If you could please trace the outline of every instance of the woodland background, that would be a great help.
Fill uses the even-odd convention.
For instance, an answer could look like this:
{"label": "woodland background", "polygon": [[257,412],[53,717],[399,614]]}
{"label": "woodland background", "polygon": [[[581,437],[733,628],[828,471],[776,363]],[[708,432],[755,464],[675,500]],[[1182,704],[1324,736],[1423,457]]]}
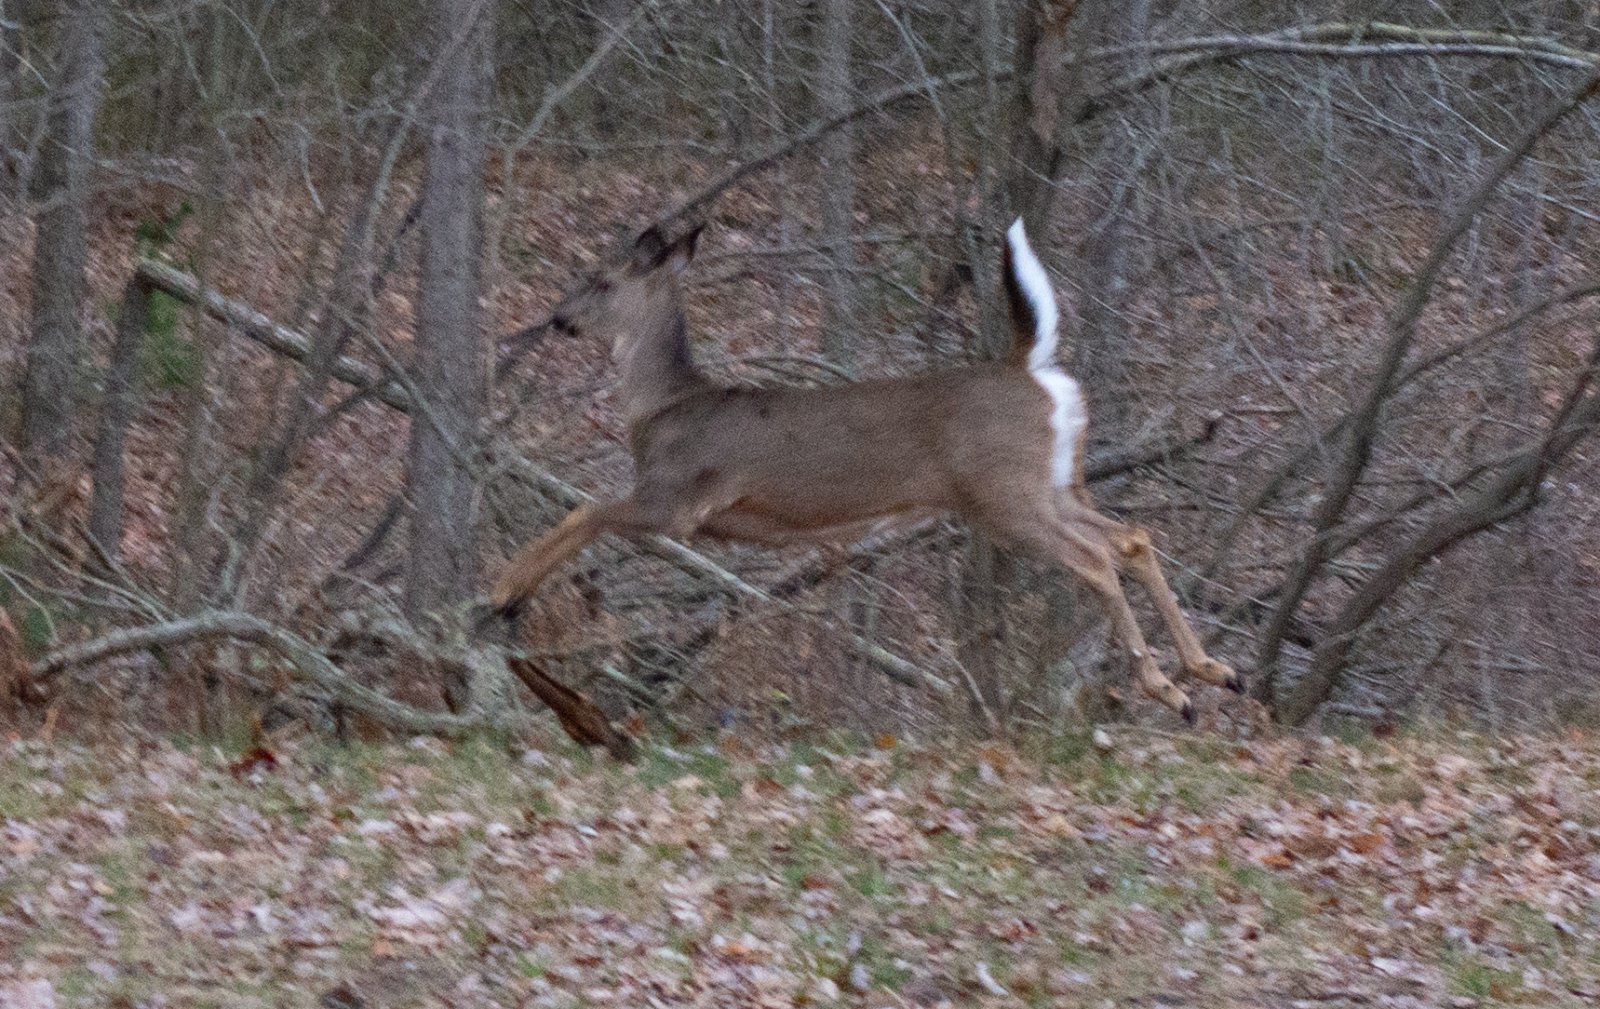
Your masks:
{"label": "woodland background", "polygon": [[[461,731],[525,714],[499,659],[463,634],[463,616],[494,564],[583,499],[627,485],[604,347],[548,337],[539,324],[564,288],[647,224],[710,221],[689,290],[694,352],[714,375],[745,382],[825,383],[984,358],[1005,338],[995,307],[997,237],[1021,213],[1062,293],[1067,363],[1088,390],[1095,494],[1111,512],[1152,528],[1189,612],[1283,723],[1330,716],[1378,721],[1444,708],[1499,726],[1594,718],[1600,642],[1600,506],[1592,436],[1600,416],[1600,339],[1596,335],[1600,11],[1592,3],[818,0],[369,3],[316,0],[4,2],[0,9],[0,432],[0,585],[10,717],[94,726],[106,718],[213,733],[256,717],[339,731]],[[1055,578],[938,523],[891,542],[809,553],[604,542],[545,591],[523,642],[528,659],[641,731],[842,726],[934,735],[963,722],[991,731],[1154,713],[1126,688],[1095,611]],[[1209,698],[1211,724],[1249,727],[1263,716],[1248,700]]]}

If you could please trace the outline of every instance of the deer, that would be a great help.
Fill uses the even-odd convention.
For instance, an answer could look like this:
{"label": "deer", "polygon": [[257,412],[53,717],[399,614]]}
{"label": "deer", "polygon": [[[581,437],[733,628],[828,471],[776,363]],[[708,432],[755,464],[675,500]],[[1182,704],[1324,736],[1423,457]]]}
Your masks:
{"label": "deer", "polygon": [[1149,533],[1097,511],[1084,482],[1087,405],[1078,383],[1057,364],[1059,312],[1051,282],[1019,219],[1005,233],[1002,276],[1013,336],[1002,360],[819,387],[748,387],[715,382],[698,368],[690,351],[680,280],[694,258],[703,223],[671,241],[654,225],[640,234],[629,252],[577,283],[550,314],[550,328],[569,337],[598,336],[608,341],[636,479],[631,494],[578,507],[549,532],[518,548],[494,580],[483,624],[498,618],[513,626],[540,586],[557,568],[605,533],[632,539],[651,534],[773,546],[838,544],[938,516],[955,516],[1000,544],[1053,565],[1078,578],[1102,605],[1136,682],[1145,693],[1193,724],[1195,710],[1187,694],[1160,669],[1119,581],[1125,575],[1146,591],[1177,650],[1181,671],[1197,680],[1243,693],[1242,679],[1231,667],[1208,656],[1162,574]]}

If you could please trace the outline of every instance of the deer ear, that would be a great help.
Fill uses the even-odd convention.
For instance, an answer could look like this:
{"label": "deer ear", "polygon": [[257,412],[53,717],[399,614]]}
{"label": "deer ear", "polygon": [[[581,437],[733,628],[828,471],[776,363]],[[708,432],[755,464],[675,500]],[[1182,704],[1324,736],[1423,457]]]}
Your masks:
{"label": "deer ear", "polygon": [[664,261],[669,247],[660,230],[652,225],[639,235],[634,244],[631,264],[635,271],[642,273],[655,269]]}
{"label": "deer ear", "polygon": [[703,223],[698,225],[676,240],[665,253],[665,262],[674,273],[681,273],[692,262],[695,255],[698,240],[705,227]]}

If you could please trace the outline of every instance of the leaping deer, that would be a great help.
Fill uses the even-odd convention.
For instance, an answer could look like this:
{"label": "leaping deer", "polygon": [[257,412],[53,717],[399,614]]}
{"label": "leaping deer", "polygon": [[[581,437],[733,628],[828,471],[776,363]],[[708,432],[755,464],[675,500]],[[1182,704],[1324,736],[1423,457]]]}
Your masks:
{"label": "leaping deer", "polygon": [[594,275],[558,304],[550,325],[568,335],[594,333],[609,338],[636,472],[634,491],[623,499],[580,506],[551,531],[518,549],[491,590],[495,611],[512,622],[551,572],[602,534],[696,536],[773,545],[848,541],[872,530],[952,512],[996,540],[1073,572],[1098,596],[1143,691],[1193,721],[1190,699],[1159,668],[1119,584],[1119,571],[1127,573],[1149,593],[1177,649],[1183,671],[1207,683],[1242,691],[1236,671],[1207,656],[1159,568],[1148,533],[1097,512],[1083,483],[1086,406],[1078,385],[1056,362],[1058,311],[1053,289],[1018,220],[1007,232],[1003,272],[1015,337],[1004,362],[821,388],[750,388],[719,385],[698,371],[689,350],[678,279],[693,259],[700,227],[669,243],[655,227],[638,237],[629,262]]}

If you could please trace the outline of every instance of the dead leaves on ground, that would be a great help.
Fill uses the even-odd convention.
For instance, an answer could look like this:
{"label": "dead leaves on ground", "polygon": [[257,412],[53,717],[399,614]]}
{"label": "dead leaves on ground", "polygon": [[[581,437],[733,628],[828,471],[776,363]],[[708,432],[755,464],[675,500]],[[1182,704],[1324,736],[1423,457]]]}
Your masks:
{"label": "dead leaves on ground", "polygon": [[176,1005],[171,992],[209,992],[218,1004],[574,1006],[1017,1005],[1581,1005],[1600,987],[1600,748],[1583,736],[1498,741],[1390,736],[1357,746],[1317,740],[1245,745],[1113,735],[1056,765],[1003,746],[933,751],[907,741],[647,751],[633,768],[536,751],[516,760],[483,742],[341,748],[308,742],[242,758],[157,744],[8,743],[0,759],[0,1005]]}

